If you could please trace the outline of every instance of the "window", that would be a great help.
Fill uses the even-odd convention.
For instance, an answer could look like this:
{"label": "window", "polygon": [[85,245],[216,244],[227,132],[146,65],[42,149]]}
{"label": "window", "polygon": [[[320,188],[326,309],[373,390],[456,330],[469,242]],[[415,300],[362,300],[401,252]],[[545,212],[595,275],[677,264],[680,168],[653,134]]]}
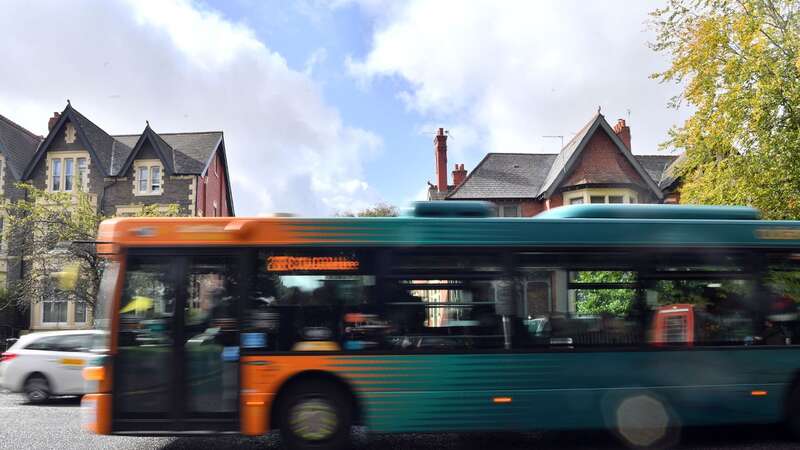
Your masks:
{"label": "window", "polygon": [[605,196],[590,196],[590,203],[596,204],[600,204],[605,203]]}
{"label": "window", "polygon": [[51,336],[40,338],[29,344],[24,348],[27,350],[54,351],[58,351],[59,346],[58,345],[62,338],[62,336]]}
{"label": "window", "polygon": [[57,191],[61,190],[61,159],[51,159],[51,176],[52,180],[51,185],[51,191]]}
{"label": "window", "polygon": [[584,202],[584,201],[583,197],[574,197],[569,200],[569,204],[573,205],[576,204],[583,204]]}
{"label": "window", "polygon": [[156,195],[161,194],[163,185],[162,174],[162,164],[157,160],[141,160],[134,163],[135,181],[134,179],[135,194],[140,195]]}
{"label": "window", "polygon": [[139,190],[141,192],[147,192],[148,190],[147,186],[148,186],[148,167],[141,167],[138,169],[139,175],[138,174]]}
{"label": "window", "polygon": [[175,293],[173,275],[174,259],[161,257],[132,257],[128,259],[119,312],[118,354],[115,358],[115,387],[127,400],[119,405],[120,414],[143,414],[170,410],[170,394],[173,362],[170,350],[175,334],[173,319],[175,312]]}
{"label": "window", "polygon": [[74,166],[74,159],[70,158],[64,160],[64,191],[72,191],[73,186]]}
{"label": "window", "polygon": [[57,157],[53,157],[49,159],[50,169],[50,178],[48,188],[54,192],[61,191],[70,192],[76,189],[86,189],[88,180],[87,178],[88,170],[88,161],[87,157],[73,156],[76,153],[68,152],[59,152]]}
{"label": "window", "polygon": [[239,380],[238,367],[238,355],[240,343],[238,324],[238,291],[237,284],[238,272],[236,263],[237,259],[233,257],[197,257],[190,260],[186,283],[180,283],[187,288],[187,304],[184,331],[186,358],[191,370],[201,370],[205,373],[219,374],[205,380],[201,383],[193,383],[187,386],[187,410],[194,412],[232,412],[237,410],[238,392],[231,380]]}
{"label": "window", "polygon": [[798,305],[800,301],[800,254],[789,254],[772,257],[765,278],[765,289],[760,298],[761,310],[765,320],[761,323],[763,343],[770,345],[800,344],[800,322],[798,318]]}
{"label": "window", "polygon": [[79,323],[84,323],[87,321],[86,308],[86,303],[84,302],[76,301],[74,304],[74,322]]}
{"label": "window", "polygon": [[502,205],[500,211],[501,213],[501,217],[518,217],[520,216],[519,211],[519,206],[515,205]]}
{"label": "window", "polygon": [[619,204],[624,203],[624,196],[620,195],[612,195],[608,197],[608,203],[615,204]]}
{"label": "window", "polygon": [[85,189],[86,185],[87,165],[87,158],[76,158],[77,172],[77,184],[81,189]]}
{"label": "window", "polygon": [[93,336],[90,334],[71,334],[60,337],[59,341],[56,345],[56,350],[66,352],[89,352],[93,346]]}
{"label": "window", "polygon": [[68,302],[64,299],[50,299],[42,302],[42,308],[43,312],[42,319],[43,323],[67,323],[67,308]]}
{"label": "window", "polygon": [[151,188],[151,192],[159,192],[161,189],[161,168],[158,166],[154,166],[150,170],[151,179],[150,177]]}

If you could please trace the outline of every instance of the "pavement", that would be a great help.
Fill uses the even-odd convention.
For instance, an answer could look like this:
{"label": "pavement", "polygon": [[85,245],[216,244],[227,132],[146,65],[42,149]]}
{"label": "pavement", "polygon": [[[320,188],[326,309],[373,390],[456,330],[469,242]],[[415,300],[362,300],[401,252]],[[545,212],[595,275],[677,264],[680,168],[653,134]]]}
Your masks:
{"label": "pavement", "polygon": [[[276,450],[280,448],[280,438],[274,433],[258,438],[233,436],[211,437],[144,437],[98,436],[83,432],[79,426],[79,400],[75,398],[59,398],[40,406],[27,404],[20,394],[0,393],[0,449],[150,449],[179,450],[199,448],[208,449],[243,449]],[[382,434],[367,435],[363,430],[355,429],[354,450],[449,450],[466,449],[471,450],[502,449],[513,450],[616,449],[622,446],[606,432],[569,431],[529,433],[415,434],[400,435]],[[800,443],[789,440],[780,428],[768,426],[684,429],[683,440],[677,449],[800,449]]]}

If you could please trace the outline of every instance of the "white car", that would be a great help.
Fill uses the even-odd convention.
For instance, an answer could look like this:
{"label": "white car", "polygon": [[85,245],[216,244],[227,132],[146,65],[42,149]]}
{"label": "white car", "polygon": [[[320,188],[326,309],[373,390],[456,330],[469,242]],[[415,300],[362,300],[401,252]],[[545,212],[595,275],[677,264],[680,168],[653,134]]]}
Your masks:
{"label": "white car", "polygon": [[52,396],[84,394],[84,382],[82,376],[83,367],[107,348],[105,332],[97,330],[72,330],[66,331],[41,332],[24,335],[0,357],[0,387],[15,392],[23,392],[30,403],[43,403]]}

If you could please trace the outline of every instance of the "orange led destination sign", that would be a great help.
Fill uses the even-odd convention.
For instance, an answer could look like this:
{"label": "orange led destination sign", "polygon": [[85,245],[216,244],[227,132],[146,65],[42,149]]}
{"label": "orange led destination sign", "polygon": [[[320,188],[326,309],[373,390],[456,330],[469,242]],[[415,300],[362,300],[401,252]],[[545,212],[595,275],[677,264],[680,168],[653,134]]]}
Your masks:
{"label": "orange led destination sign", "polygon": [[359,267],[359,261],[346,257],[316,257],[294,256],[269,256],[267,259],[267,271],[274,272],[301,271],[327,270],[330,271],[342,271],[357,270]]}

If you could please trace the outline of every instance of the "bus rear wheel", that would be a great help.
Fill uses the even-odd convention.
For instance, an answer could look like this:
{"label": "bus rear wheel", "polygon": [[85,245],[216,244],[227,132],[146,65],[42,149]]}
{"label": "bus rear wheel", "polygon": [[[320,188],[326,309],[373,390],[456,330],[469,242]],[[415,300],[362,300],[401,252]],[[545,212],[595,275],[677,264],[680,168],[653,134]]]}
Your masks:
{"label": "bus rear wheel", "polygon": [[277,412],[282,440],[285,447],[291,450],[338,450],[349,448],[353,412],[351,407],[352,403],[348,393],[335,383],[322,379],[307,380],[288,387],[284,393]]}

